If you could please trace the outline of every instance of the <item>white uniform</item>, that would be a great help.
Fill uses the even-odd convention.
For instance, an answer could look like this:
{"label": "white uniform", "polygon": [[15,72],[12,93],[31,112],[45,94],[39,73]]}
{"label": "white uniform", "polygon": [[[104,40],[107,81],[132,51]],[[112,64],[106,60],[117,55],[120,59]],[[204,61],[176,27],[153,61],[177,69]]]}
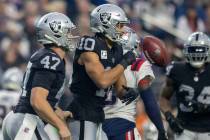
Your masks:
{"label": "white uniform", "polygon": [[[151,64],[147,61],[143,59],[137,59],[135,63],[131,66],[127,67],[127,68],[124,72],[125,77],[126,79],[127,85],[125,85],[129,88],[132,88],[137,89],[138,87],[139,82],[146,76],[148,76],[148,75],[154,78],[155,78],[154,74],[151,67]],[[126,103],[122,103],[122,101],[118,98],[117,98],[115,103],[111,105],[106,105],[104,108],[105,115],[105,119],[120,118],[133,122],[135,122],[136,110],[136,103],[138,99],[138,98],[131,102],[130,104],[126,105]],[[136,140],[141,140],[140,134],[138,132],[137,128],[134,128],[133,130],[134,136],[130,136],[132,135],[132,132],[129,131],[129,132],[125,134],[128,139],[133,139],[131,137]],[[106,136],[105,132],[102,131],[102,129],[99,129],[99,133],[100,133],[98,137],[101,138],[98,140],[108,140],[108,138]]]}
{"label": "white uniform", "polygon": [[[122,103],[122,102],[118,97],[116,101],[113,105],[106,105],[108,106],[104,107],[105,117],[106,119],[115,118],[122,118],[130,121],[135,122],[136,109],[136,105],[137,99],[135,100],[131,103],[127,105],[125,104],[127,103]],[[136,68],[136,71],[131,70],[131,66],[127,67],[127,68],[124,72],[127,84],[127,87],[132,88],[138,88],[138,85],[139,83],[144,77],[149,75],[150,76],[154,78],[155,78],[154,74],[152,70],[151,65],[148,61],[141,59]]]}

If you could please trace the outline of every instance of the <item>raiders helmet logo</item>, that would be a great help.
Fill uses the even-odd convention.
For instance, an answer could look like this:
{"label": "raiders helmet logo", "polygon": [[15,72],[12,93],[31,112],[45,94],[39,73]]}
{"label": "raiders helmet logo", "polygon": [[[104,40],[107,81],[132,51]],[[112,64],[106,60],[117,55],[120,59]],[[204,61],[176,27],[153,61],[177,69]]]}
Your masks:
{"label": "raiders helmet logo", "polygon": [[50,28],[54,33],[58,33],[61,28],[61,22],[59,21],[54,21],[50,23],[49,24]]}
{"label": "raiders helmet logo", "polygon": [[101,13],[100,15],[100,19],[103,24],[107,24],[111,18],[111,13],[108,13],[104,12],[106,13]]}

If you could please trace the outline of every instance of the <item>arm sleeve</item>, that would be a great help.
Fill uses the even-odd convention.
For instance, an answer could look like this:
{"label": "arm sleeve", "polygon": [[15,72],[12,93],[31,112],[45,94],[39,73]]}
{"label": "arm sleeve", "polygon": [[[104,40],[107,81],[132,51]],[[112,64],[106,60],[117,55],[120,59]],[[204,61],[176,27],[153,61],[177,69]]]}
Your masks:
{"label": "arm sleeve", "polygon": [[161,119],[160,109],[159,108],[154,95],[151,89],[152,88],[148,88],[146,89],[142,91],[141,91],[140,95],[144,103],[145,109],[149,117],[154,124],[160,133],[161,132],[165,132],[162,120]]}
{"label": "arm sleeve", "polygon": [[35,87],[40,87],[44,88],[48,90],[51,88],[53,82],[56,78],[56,73],[54,71],[44,70],[38,70],[37,72],[36,70],[33,78],[32,81],[32,88]]}

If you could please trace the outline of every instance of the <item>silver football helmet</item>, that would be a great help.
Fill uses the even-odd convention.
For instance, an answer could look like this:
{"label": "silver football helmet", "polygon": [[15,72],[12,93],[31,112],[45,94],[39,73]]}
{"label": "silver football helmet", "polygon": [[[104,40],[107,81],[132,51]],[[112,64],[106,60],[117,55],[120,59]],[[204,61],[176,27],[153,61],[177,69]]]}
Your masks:
{"label": "silver football helmet", "polygon": [[1,83],[2,84],[2,88],[8,90],[20,91],[21,89],[21,85],[23,77],[23,73],[19,68],[15,67],[11,68],[8,69],[8,71],[7,69],[3,75]]}
{"label": "silver football helmet", "polygon": [[97,7],[91,12],[90,19],[90,26],[92,31],[96,33],[100,33],[104,34],[107,38],[114,42],[116,42],[120,43],[120,40],[122,33],[117,27],[119,24],[125,24],[129,23],[128,19],[126,16],[126,15],[123,10],[119,7],[115,5],[111,4],[104,4]]}
{"label": "silver football helmet", "polygon": [[39,44],[40,43],[44,45],[49,44],[55,44],[65,50],[70,50],[70,51],[74,50],[77,44],[79,37],[79,36],[73,34],[77,33],[75,31],[76,27],[69,18],[65,15],[61,13],[55,12],[51,12],[41,17],[36,24],[36,31]]}
{"label": "silver football helmet", "polygon": [[135,56],[140,56],[141,52],[139,48],[140,39],[133,29],[129,28],[131,27],[124,26],[124,28],[123,26],[124,32],[121,39],[121,43],[123,48],[123,52],[126,53],[126,52],[131,50],[137,55]]}
{"label": "silver football helmet", "polygon": [[209,54],[210,40],[208,36],[202,32],[196,32],[194,33],[193,33],[189,36],[187,41],[185,45],[184,46],[183,52],[185,57],[187,58],[187,60],[193,67],[198,68],[202,67],[208,60],[209,56]]}

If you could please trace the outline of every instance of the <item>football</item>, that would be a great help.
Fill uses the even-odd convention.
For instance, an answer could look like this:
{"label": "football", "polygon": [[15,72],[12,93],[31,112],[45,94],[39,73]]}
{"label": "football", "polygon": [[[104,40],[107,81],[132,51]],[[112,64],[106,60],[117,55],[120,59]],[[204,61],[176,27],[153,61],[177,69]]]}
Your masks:
{"label": "football", "polygon": [[145,36],[143,39],[142,48],[143,52],[146,57],[150,62],[151,63],[158,66],[162,67],[166,66],[169,62],[169,57],[167,49],[163,41],[162,41],[156,37],[152,36]]}

